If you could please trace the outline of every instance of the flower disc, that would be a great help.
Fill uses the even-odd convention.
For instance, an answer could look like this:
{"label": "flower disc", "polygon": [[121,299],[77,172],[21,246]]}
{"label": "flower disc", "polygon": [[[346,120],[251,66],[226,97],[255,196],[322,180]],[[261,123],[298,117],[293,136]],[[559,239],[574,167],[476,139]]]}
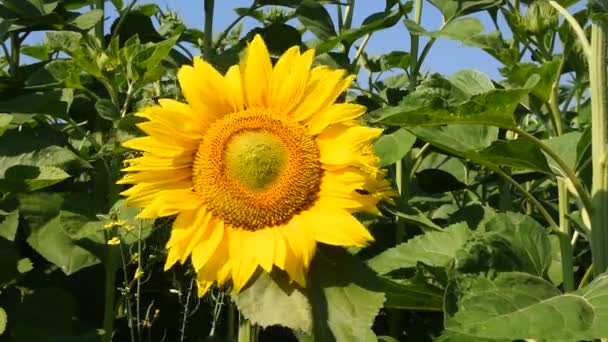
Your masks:
{"label": "flower disc", "polygon": [[204,198],[210,210],[225,222],[239,228],[250,230],[256,230],[286,223],[297,213],[310,207],[315,201],[320,188],[322,172],[318,148],[314,140],[300,124],[288,121],[283,118],[254,109],[228,115],[211,126],[203,139],[197,152],[193,167],[193,176],[194,190]]}

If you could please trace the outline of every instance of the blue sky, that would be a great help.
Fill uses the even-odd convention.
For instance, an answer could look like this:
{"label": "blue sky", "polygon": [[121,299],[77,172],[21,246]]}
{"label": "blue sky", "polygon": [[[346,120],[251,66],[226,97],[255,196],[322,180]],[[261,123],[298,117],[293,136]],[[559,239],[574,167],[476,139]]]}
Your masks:
{"label": "blue sky", "polygon": [[[477,69],[486,73],[495,78],[500,78],[498,72],[500,64],[490,56],[481,50],[464,46],[457,41],[439,40],[433,47],[423,67],[423,71],[439,72],[448,75],[463,69]],[[397,50],[409,51],[410,42],[409,35],[400,22],[394,27],[373,35],[368,44],[366,51],[371,55],[379,54]],[[153,0],[163,9],[172,9],[188,26],[202,29],[204,19],[203,0]],[[233,9],[237,7],[248,7],[253,0],[217,0],[215,5],[214,26],[214,32],[220,32],[230,24],[237,16]],[[377,0],[357,0],[353,20],[353,27],[357,27],[369,15],[384,9],[385,1]],[[429,30],[436,30],[442,25],[442,15],[430,3],[425,2],[422,14],[422,26]],[[488,14],[484,13],[477,16],[485,26],[487,31],[491,31],[494,27]],[[253,19],[246,21],[246,28],[254,28],[255,22]]]}

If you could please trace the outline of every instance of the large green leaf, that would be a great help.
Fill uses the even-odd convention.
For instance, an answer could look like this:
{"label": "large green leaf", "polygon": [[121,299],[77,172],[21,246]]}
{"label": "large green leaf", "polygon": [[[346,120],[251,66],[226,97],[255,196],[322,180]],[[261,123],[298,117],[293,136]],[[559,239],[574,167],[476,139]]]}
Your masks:
{"label": "large green leaf", "polygon": [[[577,146],[577,145],[581,139],[582,133],[575,131],[549,138],[542,141],[555,152],[566,164],[570,169],[575,170],[577,165],[578,150],[572,147]],[[548,158],[549,165],[552,171],[556,174],[560,174],[561,169],[557,163],[552,158]]]}
{"label": "large green leaf", "polygon": [[474,337],[500,339],[576,340],[588,340],[608,336],[608,327],[605,323],[608,318],[608,275],[600,275],[589,285],[572,293],[562,295],[557,288],[541,278],[523,273],[512,272],[500,274],[493,279],[482,276],[473,276],[454,286],[451,291],[457,298],[457,309],[446,312],[446,330]]}
{"label": "large green leaf", "polygon": [[258,278],[248,287],[239,294],[232,294],[232,297],[239,309],[239,312],[252,322],[263,327],[275,325],[280,325],[291,329],[309,334],[311,333],[313,320],[310,304],[306,295],[301,289],[290,284],[287,279],[279,274],[271,276],[263,271]]}
{"label": "large green leaf", "polygon": [[558,76],[558,71],[560,67],[561,59],[556,57],[554,60],[538,65],[531,63],[521,63],[501,69],[501,73],[506,76],[509,82],[516,86],[522,87],[530,77],[535,74],[540,76],[539,82],[532,88],[532,93],[543,101],[548,101],[554,83]]}
{"label": "large green leaf", "polygon": [[548,234],[542,226],[530,217],[515,213],[498,213],[488,220],[484,222],[482,226],[478,228],[455,254],[454,262],[451,273],[455,275],[462,274],[475,274],[483,272],[500,272],[519,271],[547,278],[547,273],[552,261],[551,245]]}
{"label": "large green leaf", "polygon": [[70,177],[64,170],[76,170],[91,166],[66,147],[62,136],[47,130],[39,130],[25,129],[20,131],[16,130],[10,130],[0,137],[0,191],[16,191],[35,190],[49,186]]}
{"label": "large green leaf", "polygon": [[408,268],[415,267],[419,261],[429,266],[446,267],[450,261],[454,258],[455,252],[461,248],[469,236],[470,231],[466,223],[458,223],[449,227],[442,231],[434,231],[423,234],[413,238],[406,242],[385,251],[369,260],[368,265],[373,269],[380,274],[385,274],[403,268]]}
{"label": "large green leaf", "polygon": [[509,166],[520,169],[527,169],[541,172],[549,174],[551,173],[545,157],[538,146],[526,139],[508,140],[507,141],[499,140],[492,142],[490,146],[484,147],[481,145],[474,146],[473,142],[478,139],[473,133],[467,139],[465,132],[474,133],[474,126],[452,125],[443,127],[419,127],[411,128],[410,131],[423,140],[449,153],[491,168],[495,168],[501,166]]}
{"label": "large green leaf", "polygon": [[[76,244],[73,238],[82,238],[86,236],[97,241],[104,241],[103,233],[99,230],[84,229],[87,222],[96,220],[91,213],[96,210],[90,207],[82,197],[66,198],[58,194],[52,194],[40,193],[23,194],[19,197],[20,207],[20,213],[27,223],[31,233],[27,239],[27,243],[35,250],[46,259],[59,267],[62,271],[68,275],[87,267],[99,263],[99,259],[88,251]],[[79,206],[90,213],[84,214],[67,210],[65,209],[77,210],[74,205]]]}
{"label": "large green leaf", "polygon": [[380,159],[380,166],[383,167],[394,163],[404,157],[406,153],[410,151],[417,138],[408,131],[404,129],[399,129],[392,133],[383,135],[379,138],[378,138],[374,144],[374,149],[377,155]]}

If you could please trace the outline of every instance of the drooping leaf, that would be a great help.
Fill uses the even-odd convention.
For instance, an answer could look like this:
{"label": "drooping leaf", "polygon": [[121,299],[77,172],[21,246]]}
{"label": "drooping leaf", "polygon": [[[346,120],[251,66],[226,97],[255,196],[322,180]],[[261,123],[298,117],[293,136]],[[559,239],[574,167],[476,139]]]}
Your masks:
{"label": "drooping leaf", "polygon": [[[479,145],[475,147],[465,140],[463,131],[472,131],[475,126],[452,125],[438,128],[424,127],[411,128],[410,131],[423,140],[452,154],[472,161],[490,168],[495,168],[501,166],[510,166],[516,168],[533,170],[551,174],[546,159],[537,145],[528,140],[522,139],[504,141],[502,140],[496,140],[489,146],[485,148]],[[470,141],[476,137],[471,134],[468,139]]]}
{"label": "drooping leaf", "polygon": [[416,137],[405,129],[400,129],[392,133],[383,135],[379,138],[378,138],[374,144],[374,149],[380,160],[380,166],[383,167],[394,163],[404,157],[406,153],[410,151],[416,139]]}
{"label": "drooping leaf", "polygon": [[462,41],[467,40],[483,31],[484,27],[478,19],[473,17],[466,17],[464,18],[460,18],[447,22],[440,30],[434,31],[428,31],[423,28],[412,20],[405,20],[406,25],[411,34],[418,35],[422,35],[434,38],[444,38]]}
{"label": "drooping leaf", "polygon": [[373,269],[380,274],[386,274],[401,268],[406,268],[415,267],[418,261],[430,266],[445,267],[454,257],[455,252],[460,249],[470,235],[470,230],[465,223],[458,223],[449,227],[442,231],[434,231],[423,234],[413,238],[406,242],[385,251],[369,260],[368,265]]}
{"label": "drooping leaf", "polygon": [[608,317],[608,275],[600,275],[589,285],[572,293],[561,294],[558,289],[546,281],[530,274],[513,272],[500,274],[493,279],[482,276],[471,276],[450,290],[457,299],[457,307],[446,312],[446,330],[479,338],[555,340],[590,340],[608,335],[608,326],[604,323]]}
{"label": "drooping leaf", "polygon": [[[572,148],[578,144],[582,137],[581,132],[573,131],[548,139],[544,139],[543,142],[555,152],[566,164],[570,169],[575,170],[577,165],[577,149]],[[547,160],[552,171],[556,174],[560,174],[561,169],[557,163],[550,156]]]}
{"label": "drooping leaf", "polygon": [[311,306],[305,294],[302,290],[290,284],[286,278],[277,276],[272,277],[263,271],[256,280],[248,287],[239,294],[232,294],[232,297],[241,313],[249,320],[254,323],[263,327],[275,325],[280,325],[298,331],[309,334],[311,333],[313,316],[312,318]]}
{"label": "drooping leaf", "polygon": [[502,68],[501,73],[506,76],[509,82],[516,86],[523,86],[530,77],[535,74],[540,76],[539,81],[532,89],[532,93],[543,101],[548,101],[554,83],[559,75],[557,75],[561,60],[560,58],[556,58],[551,61],[538,65],[531,63],[521,63],[508,67]]}
{"label": "drooping leaf", "polygon": [[118,109],[110,100],[106,99],[99,99],[95,104],[95,108],[99,116],[106,120],[113,121],[120,119],[120,114]]}
{"label": "drooping leaf", "polygon": [[319,38],[325,40],[329,39],[337,35],[334,26],[331,16],[324,6],[315,1],[309,0],[305,0],[296,8],[296,14],[298,18],[306,27],[308,29]]}

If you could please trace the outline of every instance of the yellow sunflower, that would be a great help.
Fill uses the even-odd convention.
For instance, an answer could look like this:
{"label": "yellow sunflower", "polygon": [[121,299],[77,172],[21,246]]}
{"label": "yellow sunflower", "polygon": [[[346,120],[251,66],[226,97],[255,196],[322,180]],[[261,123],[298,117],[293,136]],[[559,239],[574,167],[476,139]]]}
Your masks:
{"label": "yellow sunflower", "polygon": [[143,155],[127,161],[126,174],[119,184],[135,184],[124,193],[128,205],[143,208],[140,218],[153,218],[177,214],[167,246],[168,254],[165,268],[169,270],[177,261],[184,263],[189,257],[197,275],[200,296],[214,283],[222,285],[231,279],[235,291],[241,291],[259,266],[268,273],[275,267],[284,271],[300,286],[306,287],[306,273],[318,242],[341,246],[364,246],[374,239],[367,230],[351,213],[363,211],[378,213],[377,202],[393,194],[370,144],[381,133],[381,129],[365,127],[355,120],[365,112],[365,106],[334,102],[353,80],[341,70],[333,70],[325,66],[311,67],[315,53],[309,50],[301,54],[298,47],[291,48],[280,57],[274,67],[263,40],[257,35],[249,45],[241,63],[230,68],[223,76],[205,61],[195,58],[193,66],[183,66],[178,73],[178,79],[187,104],[167,99],[158,100],[159,105],[146,108],[138,115],[149,120],[138,125],[148,136],[128,140],[123,146],[142,151]]}

